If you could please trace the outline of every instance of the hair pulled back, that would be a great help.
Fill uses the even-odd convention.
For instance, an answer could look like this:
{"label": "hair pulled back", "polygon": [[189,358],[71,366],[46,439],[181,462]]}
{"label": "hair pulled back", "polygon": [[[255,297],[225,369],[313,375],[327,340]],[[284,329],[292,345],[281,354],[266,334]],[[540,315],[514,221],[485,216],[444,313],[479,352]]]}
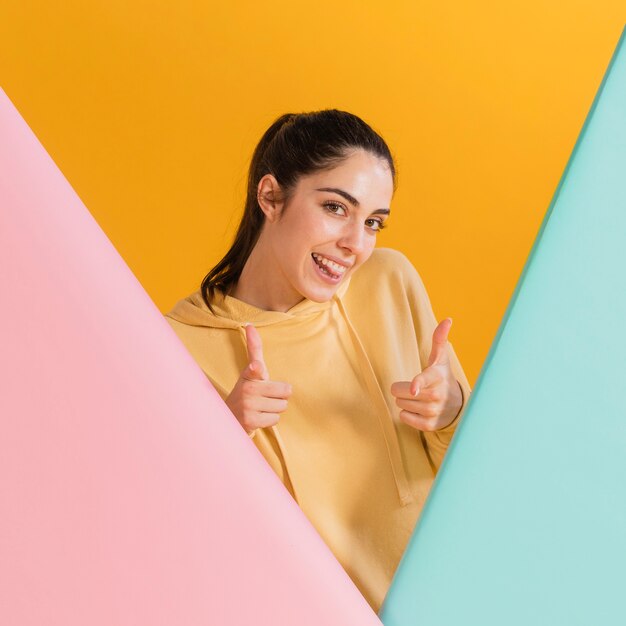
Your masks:
{"label": "hair pulled back", "polygon": [[226,294],[236,285],[246,262],[259,237],[265,217],[258,203],[257,193],[259,180],[267,174],[272,174],[279,183],[285,205],[289,202],[300,178],[318,171],[337,166],[355,150],[361,149],[387,161],[392,176],[394,191],[396,187],[396,168],[389,148],[383,138],[359,117],[351,113],[335,109],[327,109],[318,111],[298,114],[286,113],[277,118],[266,131],[253,152],[248,174],[247,191],[243,216],[230,249],[222,259],[210,270],[201,283],[202,298],[210,309],[216,288]]}

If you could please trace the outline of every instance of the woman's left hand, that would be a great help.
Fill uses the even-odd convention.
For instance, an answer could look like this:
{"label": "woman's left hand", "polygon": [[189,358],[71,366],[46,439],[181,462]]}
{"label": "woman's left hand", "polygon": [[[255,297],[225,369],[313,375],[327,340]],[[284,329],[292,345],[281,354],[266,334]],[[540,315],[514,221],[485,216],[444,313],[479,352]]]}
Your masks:
{"label": "woman's left hand", "polygon": [[450,424],[458,414],[462,405],[462,393],[460,387],[451,370],[447,347],[448,343],[447,338],[452,322],[452,318],[447,318],[438,324],[433,333],[432,348],[427,367],[410,381],[394,382],[391,387],[391,393],[396,397],[396,403],[401,409],[399,416],[402,421],[419,430],[432,431],[444,428]]}

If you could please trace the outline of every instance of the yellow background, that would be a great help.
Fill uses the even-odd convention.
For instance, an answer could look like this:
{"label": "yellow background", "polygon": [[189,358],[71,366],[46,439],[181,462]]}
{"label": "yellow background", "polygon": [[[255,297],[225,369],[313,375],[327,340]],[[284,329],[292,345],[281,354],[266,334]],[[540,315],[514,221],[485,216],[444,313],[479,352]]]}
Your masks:
{"label": "yellow background", "polygon": [[179,299],[197,288],[204,274],[226,251],[243,206],[246,170],[253,148],[267,126],[281,113],[336,107],[359,114],[385,137],[396,157],[399,175],[389,228],[379,235],[379,245],[401,249],[424,277],[438,319],[451,315],[454,321],[450,336],[472,385],[487,354],[553,194],[623,28],[626,12],[624,0],[485,2],[323,0],[318,2],[252,1],[215,2],[124,0],[63,1],[0,0],[0,83],[160,309],[165,312]]}

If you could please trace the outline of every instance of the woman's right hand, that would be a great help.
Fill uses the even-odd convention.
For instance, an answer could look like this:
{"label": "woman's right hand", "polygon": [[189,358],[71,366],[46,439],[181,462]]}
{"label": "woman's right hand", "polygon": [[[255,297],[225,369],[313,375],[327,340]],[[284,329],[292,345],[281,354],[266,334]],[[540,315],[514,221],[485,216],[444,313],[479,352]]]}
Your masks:
{"label": "woman's right hand", "polygon": [[279,414],[287,410],[287,400],[293,390],[288,383],[271,381],[263,357],[261,338],[253,324],[248,324],[245,329],[247,341],[249,363],[242,372],[233,389],[225,400],[226,404],[249,435],[253,436],[256,429],[275,425],[279,420]]}

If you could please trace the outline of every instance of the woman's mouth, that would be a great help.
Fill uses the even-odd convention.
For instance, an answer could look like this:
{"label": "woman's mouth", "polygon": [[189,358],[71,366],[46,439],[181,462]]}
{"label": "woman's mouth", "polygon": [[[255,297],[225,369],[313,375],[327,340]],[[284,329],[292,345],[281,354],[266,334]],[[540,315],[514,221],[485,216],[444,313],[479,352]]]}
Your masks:
{"label": "woman's mouth", "polygon": [[326,282],[330,282],[331,284],[335,284],[339,282],[343,276],[347,268],[332,261],[316,253],[311,254],[315,268],[317,272]]}

